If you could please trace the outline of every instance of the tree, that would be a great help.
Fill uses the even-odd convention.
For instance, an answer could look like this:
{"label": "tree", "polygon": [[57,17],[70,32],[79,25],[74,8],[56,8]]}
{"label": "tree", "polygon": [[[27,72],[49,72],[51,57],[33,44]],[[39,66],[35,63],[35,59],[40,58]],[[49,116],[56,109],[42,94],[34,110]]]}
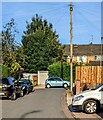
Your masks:
{"label": "tree", "polygon": [[16,52],[17,48],[15,38],[16,33],[18,33],[17,29],[16,31],[16,26],[13,18],[12,20],[11,18],[10,22],[9,22],[3,27],[2,34],[2,53],[3,65],[4,65],[9,68],[9,70],[11,74],[16,71],[19,67],[19,65],[16,60]]}
{"label": "tree", "polygon": [[9,69],[4,65],[0,65],[0,76],[5,76],[5,77],[9,76]]}
{"label": "tree", "polygon": [[48,69],[50,77],[51,76],[55,76],[62,77],[62,73],[63,75],[63,79],[65,80],[69,80],[70,82],[70,65],[69,65],[65,62],[59,61],[61,62],[52,63],[54,64],[49,65]]}
{"label": "tree", "polygon": [[25,58],[26,60],[26,55],[24,53],[23,45],[19,44],[19,46],[17,46],[16,55],[16,60],[19,64],[21,66],[25,66],[26,62]]}
{"label": "tree", "polygon": [[53,31],[53,27],[52,24],[47,22],[47,20],[43,20],[41,16],[35,15],[37,16],[33,17],[31,23],[28,23],[27,21],[26,31],[25,29],[24,34],[22,38],[22,41],[25,57],[24,67],[27,71],[32,72],[37,72],[39,70],[47,70],[47,67],[54,62],[59,60],[61,59],[62,47],[58,40],[58,34],[57,36],[56,31]]}

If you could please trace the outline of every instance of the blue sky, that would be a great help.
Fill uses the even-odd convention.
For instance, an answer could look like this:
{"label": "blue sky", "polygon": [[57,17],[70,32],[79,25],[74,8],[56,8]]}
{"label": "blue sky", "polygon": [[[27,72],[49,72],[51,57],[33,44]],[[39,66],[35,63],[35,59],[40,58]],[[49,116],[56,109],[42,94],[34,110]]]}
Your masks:
{"label": "blue sky", "polygon": [[[103,37],[103,3],[102,1],[101,8],[101,34]],[[102,43],[103,45],[103,42]]]}
{"label": "blue sky", "polygon": [[[53,24],[53,29],[56,30],[57,34],[59,34],[59,41],[63,44],[69,44],[70,42],[70,33],[69,35],[70,23],[69,6],[69,2],[3,2],[2,5],[2,25],[4,25],[12,18],[14,18],[18,29],[19,33],[16,37],[16,40],[21,43],[22,36],[24,31],[26,27],[26,20],[30,22],[31,19],[36,13],[43,17],[43,19],[47,19],[47,21]],[[73,43],[76,44],[88,44],[92,41],[94,43],[101,43],[101,3],[99,2],[73,2],[74,9],[73,12]]]}

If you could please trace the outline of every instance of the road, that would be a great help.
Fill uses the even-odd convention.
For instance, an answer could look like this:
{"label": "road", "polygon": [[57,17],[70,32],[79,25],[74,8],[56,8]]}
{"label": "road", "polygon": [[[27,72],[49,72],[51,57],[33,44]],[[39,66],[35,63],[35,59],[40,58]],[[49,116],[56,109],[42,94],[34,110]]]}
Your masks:
{"label": "road", "polygon": [[66,91],[62,88],[53,88],[49,89],[40,89],[36,90],[28,95],[25,95],[25,96],[14,101],[8,100],[3,100],[2,103],[2,117],[5,118],[66,118],[66,117],[63,111],[61,105],[62,107],[61,102],[61,98],[62,94]]}

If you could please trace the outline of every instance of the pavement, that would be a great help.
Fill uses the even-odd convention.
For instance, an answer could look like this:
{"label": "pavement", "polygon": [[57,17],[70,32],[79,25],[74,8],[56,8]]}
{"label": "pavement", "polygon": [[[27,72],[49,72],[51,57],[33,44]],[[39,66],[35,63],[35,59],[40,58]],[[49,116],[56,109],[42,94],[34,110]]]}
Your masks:
{"label": "pavement", "polygon": [[68,109],[71,113],[74,118],[80,120],[85,120],[83,119],[88,120],[92,120],[90,119],[97,120],[103,120],[103,118],[99,115],[100,113],[103,114],[103,112],[101,112],[98,114],[87,114],[80,111],[73,111],[72,106],[72,101],[73,95],[72,97],[71,93],[67,92],[66,94],[67,100]]}
{"label": "pavement", "polygon": [[45,85],[43,84],[39,84],[41,85],[37,85],[33,88],[36,89],[44,89],[45,87]]}

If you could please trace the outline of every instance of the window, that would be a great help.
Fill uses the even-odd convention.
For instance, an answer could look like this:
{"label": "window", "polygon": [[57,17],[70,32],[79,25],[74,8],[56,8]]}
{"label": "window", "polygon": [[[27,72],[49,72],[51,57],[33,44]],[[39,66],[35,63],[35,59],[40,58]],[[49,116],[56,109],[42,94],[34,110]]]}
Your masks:
{"label": "window", "polygon": [[52,78],[48,79],[48,81],[55,81],[53,80],[55,79]]}
{"label": "window", "polygon": [[77,62],[87,62],[87,56],[77,56]]}
{"label": "window", "polygon": [[94,60],[97,60],[97,56],[94,56]]}
{"label": "window", "polygon": [[95,55],[94,58],[95,61],[98,61],[103,60],[103,55]]}
{"label": "window", "polygon": [[55,78],[56,81],[63,81],[59,78]]}

